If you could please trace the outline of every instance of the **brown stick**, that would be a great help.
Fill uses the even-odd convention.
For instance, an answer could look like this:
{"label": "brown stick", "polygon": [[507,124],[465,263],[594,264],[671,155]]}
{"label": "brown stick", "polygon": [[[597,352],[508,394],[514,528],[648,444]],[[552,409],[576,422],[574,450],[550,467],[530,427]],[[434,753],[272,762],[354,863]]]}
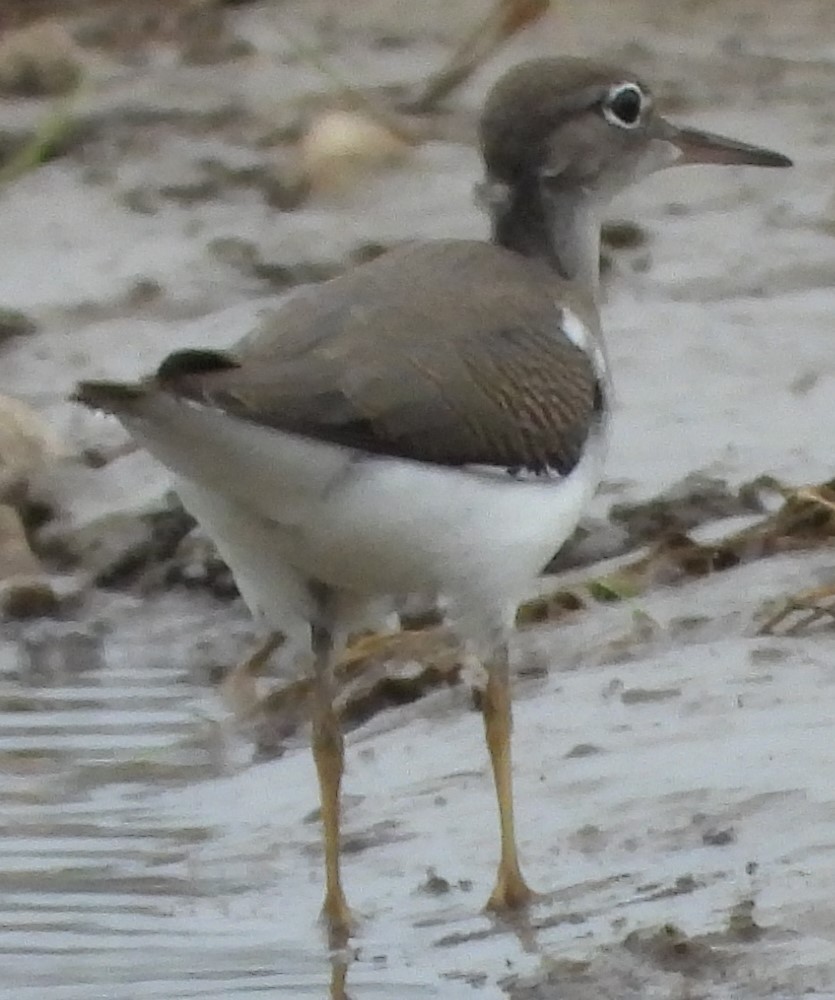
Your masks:
{"label": "brown stick", "polygon": [[521,29],[541,18],[549,10],[550,0],[498,0],[495,5],[480,24],[475,29],[459,46],[445,66],[427,80],[418,96],[407,104],[403,109],[415,114],[425,114],[467,80],[501,45]]}

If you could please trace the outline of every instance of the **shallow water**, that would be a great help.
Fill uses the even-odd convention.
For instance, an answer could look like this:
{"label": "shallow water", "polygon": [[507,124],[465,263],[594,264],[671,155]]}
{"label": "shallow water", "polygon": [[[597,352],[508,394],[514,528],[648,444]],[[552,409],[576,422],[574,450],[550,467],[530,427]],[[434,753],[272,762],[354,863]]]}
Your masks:
{"label": "shallow water", "polygon": [[[225,786],[212,781],[246,766],[249,752],[226,728],[220,702],[207,681],[216,658],[200,649],[199,634],[209,626],[231,639],[250,628],[240,608],[211,604],[207,599],[175,594],[145,602],[122,596],[107,597],[83,622],[41,622],[6,631],[0,656],[0,996],[41,1000],[245,997],[255,995],[324,996],[337,989],[345,966],[330,963],[321,930],[314,924],[283,928],[272,903],[279,892],[268,847],[242,848],[224,843],[239,817],[225,800]],[[355,963],[351,978],[365,996],[436,996],[432,985],[403,978],[373,958]],[[191,805],[194,794],[212,823],[196,821]],[[320,878],[318,858],[310,858],[310,879]],[[283,809],[276,795],[275,815]]]}
{"label": "shallow water", "polygon": [[[222,734],[207,714],[207,686],[182,653],[198,616],[174,599],[166,605],[132,606],[131,627],[114,638],[90,625],[56,624],[26,628],[2,647],[0,702],[0,804],[0,956],[3,972],[2,996],[52,998],[101,997],[229,997],[276,990],[296,995],[319,994],[325,973],[319,948],[293,950],[279,947],[274,926],[256,920],[231,922],[223,917],[225,902],[253,886],[241,863],[195,871],[188,862],[193,847],[211,841],[217,831],[167,807],[162,816],[154,797],[161,787],[173,788],[221,773],[227,762]],[[216,900],[217,919],[196,921],[189,913],[196,899]]]}
{"label": "shallow water", "polygon": [[[713,635],[738,632],[726,607],[738,584],[730,574],[691,586],[687,600],[704,629],[674,649],[664,637],[626,664],[606,651],[631,621],[629,607],[604,608],[572,628],[531,630],[523,640],[565,666],[545,680],[521,682],[517,690],[517,783],[521,844],[536,886],[553,887],[521,934],[488,921],[479,911],[496,858],[492,797],[478,718],[453,692],[378,717],[349,735],[345,833],[347,890],[364,921],[351,950],[347,994],[355,1000],[511,996],[539,1000],[644,997],[635,982],[657,985],[659,998],[678,996],[678,974],[655,955],[653,937],[623,948],[629,928],[680,927],[693,935],[694,979],[712,1000],[830,994],[835,943],[830,913],[832,800],[825,764],[829,756],[827,693],[835,677],[825,643],[793,645]],[[212,626],[215,649],[250,629],[239,606],[172,592],[162,601],[103,595],[83,623],[47,622],[25,625],[0,644],[0,998],[143,1000],[149,998],[341,997],[346,964],[331,963],[315,917],[321,896],[321,859],[310,754],[301,746],[278,761],[250,765],[248,749],[228,729],[210,680],[215,661],[197,637]],[[685,596],[674,590],[647,598],[648,613],[666,636]],[[744,589],[752,604],[775,583],[772,567],[755,564],[745,570]],[[758,929],[751,938],[734,933],[730,914],[753,905]],[[440,893],[425,890],[426,872],[436,870],[449,887]],[[786,587],[800,564],[784,559],[779,585]],[[739,968],[739,990],[713,970]],[[597,748],[591,755],[568,752],[579,745]],[[626,697],[623,677],[640,697]]]}

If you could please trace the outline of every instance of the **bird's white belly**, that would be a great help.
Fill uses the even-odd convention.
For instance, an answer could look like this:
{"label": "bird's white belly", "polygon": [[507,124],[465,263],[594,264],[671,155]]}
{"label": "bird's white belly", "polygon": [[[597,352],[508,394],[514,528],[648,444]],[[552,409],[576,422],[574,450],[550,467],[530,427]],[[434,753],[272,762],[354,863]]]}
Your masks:
{"label": "bird's white belly", "polygon": [[[584,507],[597,486],[602,459],[603,439],[593,438],[577,467],[565,478],[524,480],[484,471],[466,471],[401,460],[362,455],[331,445],[248,424],[200,407],[178,407],[180,419],[158,436],[158,428],[143,421],[131,428],[180,478],[178,487],[184,503],[214,539],[231,568],[249,606],[272,619],[271,604],[294,605],[303,618],[307,610],[304,581],[313,578],[357,595],[403,595],[422,591],[461,594],[465,602],[490,606],[518,600],[525,588],[573,531]],[[293,579],[279,580],[284,568],[294,568]]]}
{"label": "bird's white belly", "polygon": [[579,466],[566,480],[518,481],[501,474],[469,472],[393,460],[366,460],[357,465],[351,477],[327,498],[319,510],[322,522],[304,535],[305,557],[318,567],[324,579],[352,589],[381,589],[408,592],[429,586],[442,591],[496,593],[523,586],[536,575],[574,529],[582,509],[594,488],[587,466]]}

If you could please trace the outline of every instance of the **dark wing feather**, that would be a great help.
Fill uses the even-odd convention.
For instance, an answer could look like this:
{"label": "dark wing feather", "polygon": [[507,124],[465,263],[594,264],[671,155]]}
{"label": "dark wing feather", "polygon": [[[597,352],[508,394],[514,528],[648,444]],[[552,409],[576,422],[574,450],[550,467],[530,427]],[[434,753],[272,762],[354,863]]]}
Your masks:
{"label": "dark wing feather", "polygon": [[476,464],[565,474],[576,464],[602,400],[590,357],[562,333],[551,273],[489,244],[451,242],[408,247],[290,301],[230,358],[208,357],[165,361],[158,377],[159,388],[219,408],[242,419],[372,453],[452,466]]}

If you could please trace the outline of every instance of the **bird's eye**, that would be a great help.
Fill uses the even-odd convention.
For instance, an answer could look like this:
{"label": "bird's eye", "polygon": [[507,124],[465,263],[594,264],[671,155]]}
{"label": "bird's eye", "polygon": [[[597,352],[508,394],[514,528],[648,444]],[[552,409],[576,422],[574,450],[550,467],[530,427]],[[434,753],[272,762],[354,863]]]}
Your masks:
{"label": "bird's eye", "polygon": [[603,114],[608,122],[619,127],[629,129],[637,127],[641,122],[642,114],[646,105],[646,98],[642,90],[634,83],[622,83],[612,88],[607,95],[603,103]]}

